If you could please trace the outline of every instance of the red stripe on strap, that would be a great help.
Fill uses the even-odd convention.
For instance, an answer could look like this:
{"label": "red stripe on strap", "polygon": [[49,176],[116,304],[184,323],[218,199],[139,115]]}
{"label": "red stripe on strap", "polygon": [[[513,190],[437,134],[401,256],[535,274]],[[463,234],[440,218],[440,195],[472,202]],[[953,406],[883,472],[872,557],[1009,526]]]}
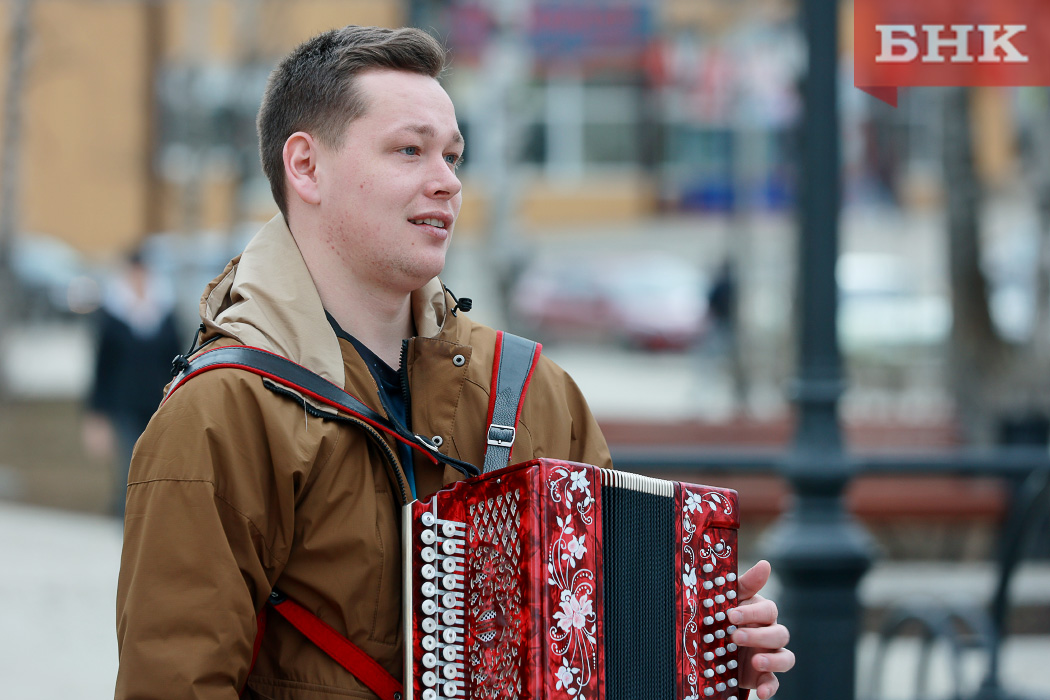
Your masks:
{"label": "red stripe on strap", "polygon": [[383,700],[402,700],[404,691],[403,685],[375,660],[320,619],[292,600],[286,598],[280,602],[273,603],[272,607],[310,640]]}

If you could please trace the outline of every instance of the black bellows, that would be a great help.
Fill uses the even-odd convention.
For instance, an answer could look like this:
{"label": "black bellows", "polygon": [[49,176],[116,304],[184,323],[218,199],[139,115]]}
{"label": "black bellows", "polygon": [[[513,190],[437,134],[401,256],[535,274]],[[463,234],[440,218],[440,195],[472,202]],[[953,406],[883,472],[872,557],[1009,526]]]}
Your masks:
{"label": "black bellows", "polygon": [[646,493],[623,487],[602,485],[605,679],[606,700],[673,700],[675,696],[675,585],[674,498]]}

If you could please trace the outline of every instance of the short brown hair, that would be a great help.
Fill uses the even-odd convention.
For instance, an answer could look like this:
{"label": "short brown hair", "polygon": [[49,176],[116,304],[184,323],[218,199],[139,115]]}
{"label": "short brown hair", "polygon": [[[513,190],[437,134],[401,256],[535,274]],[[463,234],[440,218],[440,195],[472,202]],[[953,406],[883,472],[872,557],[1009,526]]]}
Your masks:
{"label": "short brown hair", "polygon": [[283,149],[288,138],[297,131],[309,132],[327,147],[338,148],[348,124],[363,114],[367,105],[353,78],[363,71],[371,69],[391,69],[412,72],[438,78],[446,64],[446,52],[439,42],[423,31],[413,28],[391,29],[350,25],[322,33],[299,45],[271,72],[257,119],[261,161],[275,199],[282,213],[287,218]]}

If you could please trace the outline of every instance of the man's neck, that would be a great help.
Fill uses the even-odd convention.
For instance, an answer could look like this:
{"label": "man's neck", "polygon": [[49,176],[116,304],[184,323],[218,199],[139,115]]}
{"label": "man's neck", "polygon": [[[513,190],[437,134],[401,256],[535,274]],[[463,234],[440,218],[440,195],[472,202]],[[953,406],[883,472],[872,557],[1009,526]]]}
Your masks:
{"label": "man's neck", "polygon": [[402,341],[415,335],[415,329],[410,294],[400,298],[384,298],[367,290],[354,291],[346,288],[354,285],[338,285],[344,289],[329,290],[318,288],[323,305],[343,330],[356,338],[392,368],[399,368]]}
{"label": "man's neck", "polygon": [[331,256],[331,251],[318,246],[312,237],[297,238],[293,233],[324,307],[344,331],[355,337],[385,362],[395,369],[399,367],[402,341],[415,335],[415,325],[412,310],[411,293],[393,290],[352,274],[341,265],[339,256]]}

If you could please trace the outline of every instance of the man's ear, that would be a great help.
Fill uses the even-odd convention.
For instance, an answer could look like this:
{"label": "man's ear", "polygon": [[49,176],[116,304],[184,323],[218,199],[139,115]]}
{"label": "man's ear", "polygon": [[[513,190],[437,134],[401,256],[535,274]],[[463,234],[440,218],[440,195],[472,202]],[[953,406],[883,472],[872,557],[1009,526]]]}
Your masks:
{"label": "man's ear", "polygon": [[320,191],[318,185],[318,162],[319,154],[318,145],[313,136],[305,132],[295,132],[286,140],[283,150],[283,157],[286,182],[293,192],[307,204],[320,204]]}

